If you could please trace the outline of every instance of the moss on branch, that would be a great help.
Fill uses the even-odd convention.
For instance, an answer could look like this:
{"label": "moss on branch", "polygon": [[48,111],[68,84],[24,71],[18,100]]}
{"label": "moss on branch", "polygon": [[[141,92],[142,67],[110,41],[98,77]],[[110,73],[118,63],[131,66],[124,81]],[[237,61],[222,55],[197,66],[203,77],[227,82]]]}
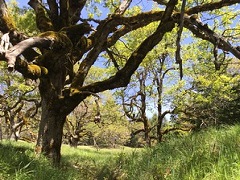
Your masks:
{"label": "moss on branch", "polygon": [[34,64],[27,64],[29,63],[23,60],[19,59],[16,62],[16,67],[15,65],[16,70],[17,70],[26,78],[34,79],[38,79],[38,78],[46,76],[48,73],[48,69],[42,66]]}

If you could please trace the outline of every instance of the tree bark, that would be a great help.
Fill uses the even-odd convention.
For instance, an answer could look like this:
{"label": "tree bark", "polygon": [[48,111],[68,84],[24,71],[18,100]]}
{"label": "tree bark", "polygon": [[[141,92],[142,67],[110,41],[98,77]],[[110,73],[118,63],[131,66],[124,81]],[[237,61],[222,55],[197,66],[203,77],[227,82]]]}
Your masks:
{"label": "tree bark", "polygon": [[0,140],[1,142],[3,138],[2,127],[2,119],[0,117]]}
{"label": "tree bark", "polygon": [[66,115],[59,113],[59,109],[52,107],[52,102],[47,98],[42,98],[42,111],[41,120],[40,122],[38,136],[36,148],[36,152],[37,154],[41,153],[45,154],[48,158],[50,158],[55,166],[59,166],[61,157],[61,153],[60,155],[62,141],[63,129],[64,123],[66,119]]}
{"label": "tree bark", "polygon": [[65,120],[66,117],[57,115],[57,112],[52,112],[45,109],[45,111],[43,111],[41,120],[39,128],[38,138],[37,142],[36,151],[38,153],[42,153],[44,154],[52,160],[54,165],[58,166],[60,163],[61,153],[60,155],[61,148],[63,129],[63,127]]}
{"label": "tree bark", "polygon": [[65,124],[67,114],[61,112],[61,105],[59,102],[59,98],[61,97],[66,75],[62,66],[66,60],[65,57],[62,57],[61,61],[55,56],[59,60],[52,60],[53,62],[55,61],[54,66],[58,71],[54,71],[49,72],[47,76],[40,78],[39,91],[40,91],[42,112],[41,117],[36,148],[36,153],[42,153],[52,160],[54,166],[60,166],[61,153],[60,155],[62,140],[64,122]]}

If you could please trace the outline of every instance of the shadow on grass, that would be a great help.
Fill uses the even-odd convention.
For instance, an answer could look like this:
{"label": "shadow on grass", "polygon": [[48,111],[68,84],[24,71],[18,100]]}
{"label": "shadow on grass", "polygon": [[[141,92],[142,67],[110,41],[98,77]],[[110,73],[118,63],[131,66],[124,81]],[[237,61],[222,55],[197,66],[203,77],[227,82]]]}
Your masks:
{"label": "shadow on grass", "polygon": [[31,179],[44,180],[49,179],[47,180],[52,180],[56,179],[61,180],[74,179],[71,175],[72,172],[64,167],[58,169],[53,167],[50,163],[46,158],[42,156],[36,157],[33,148],[32,148],[24,143],[22,144],[18,142],[0,142],[0,179],[3,180],[13,179],[26,180]]}
{"label": "shadow on grass", "polygon": [[116,166],[114,157],[118,156],[118,152],[111,153],[111,151],[105,150],[107,151],[102,150],[98,151],[94,149],[77,149],[66,147],[65,151],[62,156],[62,162],[60,168],[54,168],[46,158],[42,156],[36,157],[35,152],[34,154],[33,144],[29,144],[21,142],[0,142],[0,179],[3,180],[15,179],[22,180],[34,179],[41,180],[71,180],[76,179],[80,180],[93,179],[103,179],[106,177],[111,179],[115,177],[117,172],[115,166]]}

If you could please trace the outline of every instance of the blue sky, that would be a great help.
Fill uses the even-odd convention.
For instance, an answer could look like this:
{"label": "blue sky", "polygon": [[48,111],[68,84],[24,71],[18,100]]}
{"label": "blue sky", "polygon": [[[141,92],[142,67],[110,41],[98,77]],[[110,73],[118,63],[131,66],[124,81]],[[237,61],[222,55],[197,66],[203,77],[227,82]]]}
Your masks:
{"label": "blue sky", "polygon": [[[148,10],[152,7],[153,3],[153,1],[151,0],[144,1],[140,0],[136,1],[135,1],[131,4],[135,5],[139,5],[143,7],[143,9]],[[22,8],[22,6],[28,6],[28,0],[16,0]],[[11,0],[6,0],[6,2],[8,2]]]}
{"label": "blue sky", "polygon": [[[136,0],[131,3],[131,6],[141,6],[143,11],[149,11],[153,8],[152,7],[154,4],[153,0],[144,0],[146,1],[140,0]],[[99,6],[99,9],[102,11],[102,15],[99,17],[93,17],[99,19],[100,17],[100,19],[105,18],[107,17],[108,11],[105,10],[103,6]],[[20,7],[29,7],[28,2],[30,0],[16,0],[18,3]],[[82,18],[87,18],[87,12],[83,10],[82,14]],[[10,0],[6,0],[6,2],[12,1]],[[43,0],[43,2],[46,2],[46,0]]]}
{"label": "blue sky", "polygon": [[[29,1],[25,0],[16,0],[22,8],[22,6],[28,6],[27,2]],[[6,0],[6,2],[9,2],[11,0]]]}

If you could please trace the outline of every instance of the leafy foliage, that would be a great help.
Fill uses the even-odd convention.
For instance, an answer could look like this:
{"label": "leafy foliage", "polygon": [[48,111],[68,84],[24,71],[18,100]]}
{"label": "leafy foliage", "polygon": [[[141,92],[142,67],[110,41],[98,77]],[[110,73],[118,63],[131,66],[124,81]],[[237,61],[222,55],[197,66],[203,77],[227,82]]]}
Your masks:
{"label": "leafy foliage", "polygon": [[35,17],[35,15],[34,11],[29,8],[25,7],[21,8],[19,7],[17,2],[16,0],[12,0],[8,3],[9,5],[9,9],[13,18],[17,28],[18,28],[18,30],[27,35],[30,36],[36,35],[36,34],[40,32],[37,30],[36,23],[33,17]]}
{"label": "leafy foliage", "polygon": [[0,137],[2,139],[7,139],[14,138],[16,141],[20,138],[26,138],[26,140],[33,141],[36,137],[36,126],[38,122],[36,120],[37,116],[36,114],[39,107],[38,97],[40,97],[36,91],[36,87],[33,82],[33,84],[27,84],[23,78],[17,74],[10,74],[7,72],[5,67],[1,63],[1,70],[0,75],[1,73],[0,85],[1,89],[0,96],[0,115],[1,119],[0,124],[0,132],[1,130]]}
{"label": "leafy foliage", "polygon": [[[215,71],[211,59],[203,62],[202,61],[196,62],[192,65],[193,69],[193,75],[189,85],[186,89],[181,91],[180,95],[175,97],[175,105],[177,108],[175,112],[178,115],[174,117],[179,122],[183,121],[192,123],[197,127],[195,128],[206,127],[211,125],[228,124],[233,124],[240,121],[237,117],[239,110],[239,105],[237,102],[239,98],[239,92],[238,94],[239,84],[239,80],[240,76],[235,73],[234,60],[230,59],[223,64],[220,71]],[[207,67],[202,65],[202,63],[206,63],[210,65]],[[180,98],[184,96],[184,99]]]}

